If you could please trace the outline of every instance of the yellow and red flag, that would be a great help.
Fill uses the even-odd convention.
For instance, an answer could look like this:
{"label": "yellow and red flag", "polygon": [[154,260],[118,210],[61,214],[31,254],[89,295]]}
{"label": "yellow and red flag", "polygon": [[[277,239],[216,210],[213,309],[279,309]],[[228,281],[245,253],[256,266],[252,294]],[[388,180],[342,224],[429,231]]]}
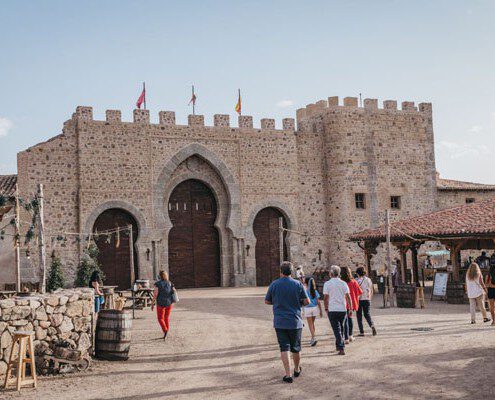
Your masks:
{"label": "yellow and red flag", "polygon": [[237,103],[235,107],[235,111],[240,115],[241,115],[242,106],[241,102],[241,98],[240,89],[238,91],[238,99]]}
{"label": "yellow and red flag", "polygon": [[146,93],[145,84],[143,81],[143,89],[136,103],[137,108],[140,109],[144,102],[144,109],[146,109]]}

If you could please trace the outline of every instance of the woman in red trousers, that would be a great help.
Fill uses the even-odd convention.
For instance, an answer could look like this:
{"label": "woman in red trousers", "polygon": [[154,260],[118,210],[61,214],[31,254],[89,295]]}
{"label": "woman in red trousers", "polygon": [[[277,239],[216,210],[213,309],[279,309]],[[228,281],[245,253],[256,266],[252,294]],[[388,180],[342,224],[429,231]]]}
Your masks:
{"label": "woman in red trousers", "polygon": [[167,337],[168,332],[170,328],[170,315],[173,305],[173,296],[175,288],[169,280],[168,273],[164,271],[160,271],[159,275],[160,279],[155,284],[154,293],[154,297],[151,308],[153,310],[156,302],[157,308],[157,318],[164,335],[163,340]]}
{"label": "woman in red trousers", "polygon": [[346,282],[349,288],[350,293],[350,297],[352,304],[347,303],[347,315],[346,322],[344,328],[345,344],[350,344],[348,343],[354,340],[353,333],[353,312],[358,310],[359,306],[359,297],[363,292],[361,288],[357,282],[353,278],[351,269],[348,267],[343,267],[341,271],[341,279]]}

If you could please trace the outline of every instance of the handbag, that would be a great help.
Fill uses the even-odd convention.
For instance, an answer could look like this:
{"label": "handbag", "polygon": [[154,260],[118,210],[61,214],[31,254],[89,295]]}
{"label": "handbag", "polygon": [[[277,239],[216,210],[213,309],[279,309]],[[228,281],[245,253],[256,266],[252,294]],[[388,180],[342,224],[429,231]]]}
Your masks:
{"label": "handbag", "polygon": [[172,286],[172,291],[173,289],[172,296],[172,303],[177,303],[179,302],[179,298],[178,293],[175,287],[176,286]]}

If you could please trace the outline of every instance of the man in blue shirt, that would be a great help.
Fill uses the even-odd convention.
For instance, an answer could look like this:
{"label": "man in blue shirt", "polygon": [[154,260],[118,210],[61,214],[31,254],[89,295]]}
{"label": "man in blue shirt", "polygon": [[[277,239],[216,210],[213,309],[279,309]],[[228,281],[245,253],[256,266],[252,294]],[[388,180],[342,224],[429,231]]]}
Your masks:
{"label": "man in blue shirt", "polygon": [[281,353],[281,357],[285,370],[285,375],[283,381],[289,383],[293,382],[290,365],[289,351],[291,352],[294,363],[294,377],[298,377],[301,372],[300,361],[301,339],[303,324],[301,312],[302,306],[308,305],[310,301],[301,282],[291,278],[292,266],[291,262],[282,262],[280,269],[280,278],[272,282],[270,285],[265,298],[265,303],[269,305],[273,305],[274,324]]}

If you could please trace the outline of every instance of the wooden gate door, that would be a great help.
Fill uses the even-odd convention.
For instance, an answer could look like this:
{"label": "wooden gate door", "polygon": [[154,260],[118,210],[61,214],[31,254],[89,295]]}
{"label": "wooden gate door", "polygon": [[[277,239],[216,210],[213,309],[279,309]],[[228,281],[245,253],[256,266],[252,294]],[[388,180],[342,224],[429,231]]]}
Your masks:
{"label": "wooden gate door", "polygon": [[173,226],[169,234],[169,270],[170,278],[177,288],[206,287],[220,286],[219,236],[214,224],[217,213],[217,205],[213,194],[209,188],[201,182],[196,180],[188,180],[181,183],[173,190],[168,203],[168,211]]}
{"label": "wooden gate door", "polygon": [[[131,278],[131,259],[130,236],[121,231],[118,236],[114,234],[110,237],[102,236],[97,238],[96,243],[99,250],[98,262],[99,262],[105,275],[104,285],[118,286],[118,289],[123,290],[129,289],[132,285]],[[138,279],[138,262],[135,244],[138,234],[138,227],[134,218],[127,211],[120,209],[108,209],[98,216],[93,227],[93,233],[101,232],[127,226],[132,225],[133,235],[134,273],[135,279]]]}
{"label": "wooden gate door", "polygon": [[[266,286],[279,277],[280,273],[280,249],[279,226],[279,218],[282,218],[283,227],[287,227],[286,220],[279,210],[270,207],[261,210],[256,216],[253,225],[253,229],[256,239],[255,257],[256,261],[256,282],[258,286]],[[283,246],[284,260],[287,260],[287,247],[285,242],[286,232],[284,232],[284,242]]]}

